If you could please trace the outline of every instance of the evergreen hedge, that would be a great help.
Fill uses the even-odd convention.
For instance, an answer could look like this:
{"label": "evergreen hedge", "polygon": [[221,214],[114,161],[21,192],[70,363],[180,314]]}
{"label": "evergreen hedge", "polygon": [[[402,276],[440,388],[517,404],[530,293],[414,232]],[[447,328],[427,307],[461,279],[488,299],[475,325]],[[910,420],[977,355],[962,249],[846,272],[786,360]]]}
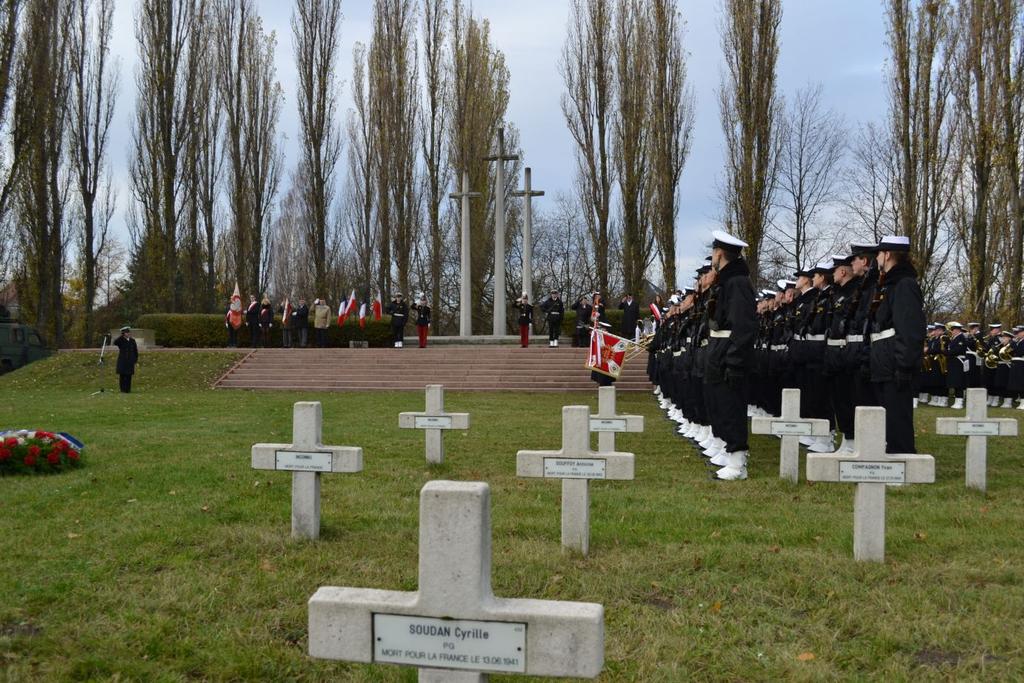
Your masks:
{"label": "evergreen hedge", "polygon": [[[228,335],[223,314],[144,314],[133,323],[136,328],[155,330],[155,344],[164,347],[183,347],[200,348],[227,347]],[[348,347],[348,341],[367,341],[371,347],[386,347],[391,345],[390,316],[384,316],[381,321],[367,320],[365,328],[360,328],[357,320],[350,318],[343,327],[337,327],[335,317],[328,328],[328,347]],[[275,316],[275,321],[270,331],[270,339],[265,344],[269,347],[281,347],[280,317]],[[243,324],[238,331],[238,346],[243,348],[251,345],[250,329]],[[308,335],[308,346],[316,346],[316,332],[310,323]],[[298,346],[298,330],[293,328],[292,335],[292,346]],[[407,325],[406,335],[410,333]]]}

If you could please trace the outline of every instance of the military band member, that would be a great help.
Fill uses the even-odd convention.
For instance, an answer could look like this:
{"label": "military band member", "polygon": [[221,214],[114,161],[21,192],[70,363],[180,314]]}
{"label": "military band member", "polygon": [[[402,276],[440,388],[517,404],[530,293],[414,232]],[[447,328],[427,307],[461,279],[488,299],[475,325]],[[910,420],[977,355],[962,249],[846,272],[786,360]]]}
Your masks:
{"label": "military band member", "polygon": [[948,339],[947,333],[944,323],[932,323],[930,335],[927,340],[926,357],[925,365],[927,369],[927,391],[932,395],[929,404],[935,407],[948,407],[948,384],[945,357],[945,350]]}
{"label": "military band member", "polygon": [[1013,408],[1012,396],[1009,389],[1009,379],[1011,362],[1011,342],[1014,335],[1007,329],[1000,332],[999,344],[995,352],[998,358],[998,364],[995,371],[995,385],[1002,403],[996,404],[1003,408]]}
{"label": "military band member", "polygon": [[923,310],[923,296],[917,280],[917,272],[909,256],[910,245],[909,238],[902,236],[884,237],[878,246],[879,281],[872,307],[872,331],[870,339],[871,377],[877,387],[882,406],[885,410],[886,430],[886,448],[888,453],[915,453],[913,410],[914,376],[920,366],[924,338],[925,322]]}
{"label": "military band member", "polygon": [[1024,325],[1019,325],[1013,328],[1014,338],[1011,343],[1011,364],[1007,387],[1011,397],[1017,399],[1017,410],[1024,410]]}
{"label": "military band member", "polygon": [[391,317],[391,328],[394,348],[403,348],[404,344],[404,329],[408,319],[409,309],[408,305],[404,300],[404,295],[401,293],[397,293],[387,307],[387,312]]}
{"label": "military band member", "polygon": [[548,298],[540,305],[541,310],[544,314],[549,336],[549,347],[553,348],[557,348],[564,314],[564,304],[558,291],[554,289],[550,291]]}
{"label": "military band member", "polygon": [[963,327],[958,321],[951,321],[946,326],[950,335],[945,350],[947,372],[946,377],[948,389],[952,391],[954,395],[953,409],[960,410],[964,408],[964,391],[968,386],[971,364],[971,358],[968,353],[968,335],[964,333]]}
{"label": "military band member", "polygon": [[996,384],[996,379],[998,364],[998,350],[1001,345],[999,337],[1002,331],[1002,323],[996,322],[988,325],[988,333],[980,343],[978,351],[982,366],[982,377],[983,385],[987,390],[989,399],[987,404],[992,407],[997,407],[1000,402],[1000,396]]}
{"label": "military band member", "polygon": [[981,330],[981,324],[977,322],[970,322],[968,325],[968,331],[966,335],[967,353],[970,363],[968,378],[968,386],[971,388],[979,388],[983,387],[982,374],[982,360],[979,350],[983,341],[983,334]]}
{"label": "military band member", "polygon": [[526,349],[529,345],[529,337],[533,319],[533,304],[529,301],[529,297],[527,293],[523,292],[521,297],[512,305],[519,310],[518,323],[519,327],[521,347]]}
{"label": "military band member", "polygon": [[715,472],[715,479],[727,481],[746,479],[749,452],[745,389],[744,383],[752,371],[754,341],[757,333],[753,287],[748,266],[741,253],[746,243],[722,231],[714,231],[712,249],[712,264],[717,274],[713,305],[708,308],[709,341],[705,374],[706,389],[714,394],[718,437],[725,441],[725,466]]}
{"label": "military band member", "polygon": [[418,344],[419,348],[427,348],[427,342],[428,332],[432,321],[431,312],[431,308],[428,303],[425,292],[421,294],[418,302],[412,304],[411,308],[416,312],[416,323],[418,338]]}

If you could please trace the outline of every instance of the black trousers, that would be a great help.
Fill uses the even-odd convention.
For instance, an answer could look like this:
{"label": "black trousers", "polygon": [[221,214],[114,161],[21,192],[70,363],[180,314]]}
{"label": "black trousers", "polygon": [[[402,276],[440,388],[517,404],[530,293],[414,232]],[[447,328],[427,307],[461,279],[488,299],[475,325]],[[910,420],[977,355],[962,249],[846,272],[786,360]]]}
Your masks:
{"label": "black trousers", "polygon": [[833,375],[828,378],[830,395],[838,429],[848,438],[854,438],[854,396],[846,376]]}
{"label": "black trousers", "polygon": [[132,379],[133,375],[129,374],[120,374],[119,379],[120,391],[123,393],[131,393],[131,387]]}
{"label": "black trousers", "polygon": [[392,339],[393,343],[404,342],[404,326],[392,326]]}
{"label": "black trousers", "polygon": [[880,405],[877,393],[877,385],[873,383],[858,370],[854,370],[853,393],[853,405],[854,411],[857,406],[866,406],[871,407]]}
{"label": "black trousers", "polygon": [[261,344],[261,340],[260,327],[251,325],[250,324],[249,329],[251,337],[251,347],[255,349]]}
{"label": "black trousers", "polygon": [[549,320],[548,325],[549,341],[554,341],[558,339],[560,335],[561,327],[561,320],[560,318],[556,320]]}
{"label": "black trousers", "polygon": [[326,347],[327,343],[327,328],[316,328],[316,335],[317,343],[318,347],[322,348]]}
{"label": "black trousers", "polygon": [[228,347],[237,347],[238,344],[237,339],[237,329],[229,324],[227,330],[228,328]]}
{"label": "black trousers", "polygon": [[912,386],[899,390],[894,381],[875,383],[882,406],[886,411],[886,452],[892,454],[899,454],[916,453],[914,431],[914,421],[913,400],[915,391]]}
{"label": "black trousers", "polygon": [[726,442],[725,450],[731,453],[749,450],[747,422],[747,403],[744,389],[742,385],[732,386],[724,382],[705,384],[705,392],[711,394],[715,413],[713,424],[714,434]]}

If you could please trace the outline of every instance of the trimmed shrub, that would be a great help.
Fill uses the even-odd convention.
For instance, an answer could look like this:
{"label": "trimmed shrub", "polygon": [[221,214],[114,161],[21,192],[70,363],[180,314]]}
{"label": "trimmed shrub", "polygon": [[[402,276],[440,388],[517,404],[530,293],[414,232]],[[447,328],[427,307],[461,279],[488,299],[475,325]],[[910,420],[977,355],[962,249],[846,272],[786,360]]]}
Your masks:
{"label": "trimmed shrub", "polygon": [[[561,335],[571,337],[576,334],[576,321],[577,317],[575,311],[567,310],[562,322]],[[619,334],[624,312],[620,309],[615,308],[613,309],[606,309],[606,316],[607,320],[612,326],[609,331],[615,334]],[[542,319],[544,314],[540,313],[540,318],[535,319]]]}
{"label": "trimmed shrub", "polygon": [[[228,334],[222,314],[144,314],[133,323],[135,327],[154,330],[156,345],[166,347],[213,348],[227,346]],[[339,328],[334,319],[328,330],[328,347],[348,347],[348,341],[367,341],[370,347],[386,347],[391,345],[390,316],[384,316],[381,321],[367,320],[365,328],[360,328],[356,320],[350,318],[343,327]],[[282,344],[280,318],[276,317],[266,346],[279,348]],[[250,329],[244,325],[238,331],[238,345],[242,348],[251,346]],[[315,346],[315,330],[310,324],[308,336],[308,346]],[[292,340],[293,346],[298,344],[298,330],[293,328]],[[410,334],[409,330],[411,326],[407,326],[406,335]]]}

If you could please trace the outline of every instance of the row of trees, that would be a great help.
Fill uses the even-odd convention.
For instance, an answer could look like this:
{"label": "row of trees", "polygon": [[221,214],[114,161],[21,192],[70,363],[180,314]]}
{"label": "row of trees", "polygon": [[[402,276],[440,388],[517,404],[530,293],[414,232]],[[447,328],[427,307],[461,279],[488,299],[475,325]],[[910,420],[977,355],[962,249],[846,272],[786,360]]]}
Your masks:
{"label": "row of trees", "polygon": [[1022,251],[1024,247],[1024,203],[1022,170],[1024,107],[1024,5],[1020,0],[885,0],[889,57],[885,77],[888,90],[888,116],[884,121],[863,123],[849,141],[840,116],[822,108],[820,85],[799,91],[788,106],[775,85],[782,0],[724,0],[721,32],[726,64],[720,91],[720,108],[728,158],[722,187],[723,223],[749,243],[754,275],[764,282],[839,249],[853,237],[875,241],[885,234],[907,234],[931,312],[961,313],[980,320],[1001,317],[1017,320],[1022,314]]}

